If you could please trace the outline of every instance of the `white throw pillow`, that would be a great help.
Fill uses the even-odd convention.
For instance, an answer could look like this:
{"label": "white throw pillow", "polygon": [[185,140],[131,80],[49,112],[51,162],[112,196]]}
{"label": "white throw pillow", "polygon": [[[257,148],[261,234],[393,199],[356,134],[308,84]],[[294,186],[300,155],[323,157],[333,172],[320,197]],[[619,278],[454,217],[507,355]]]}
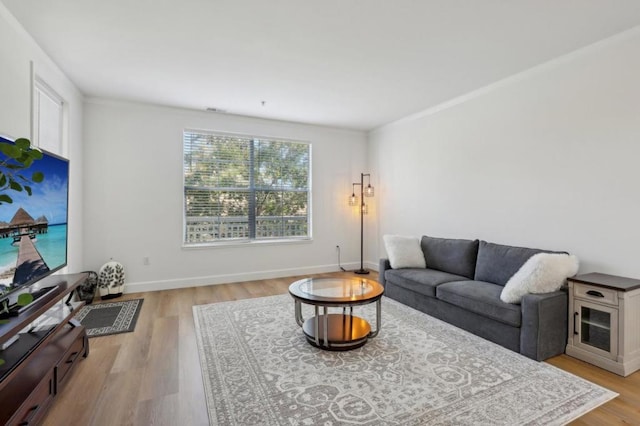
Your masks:
{"label": "white throw pillow", "polygon": [[502,292],[500,297],[503,302],[510,303],[521,303],[522,297],[526,294],[535,294],[552,292],[560,289],[567,278],[573,276],[577,273],[579,265],[577,256],[560,253],[539,253],[530,257],[521,267],[509,280],[506,284]]}
{"label": "white throw pillow", "polygon": [[426,266],[425,258],[420,245],[420,239],[416,237],[410,237],[395,235],[384,235],[383,238],[391,266],[393,269],[404,268],[425,268]]}

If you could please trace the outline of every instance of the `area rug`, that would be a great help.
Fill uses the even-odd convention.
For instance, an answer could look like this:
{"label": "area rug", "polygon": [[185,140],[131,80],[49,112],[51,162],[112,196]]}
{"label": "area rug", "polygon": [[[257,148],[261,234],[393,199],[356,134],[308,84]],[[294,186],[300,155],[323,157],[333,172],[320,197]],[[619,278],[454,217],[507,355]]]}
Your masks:
{"label": "area rug", "polygon": [[134,331],[137,320],[143,303],[143,299],[134,299],[130,300],[86,305],[73,317],[80,322],[86,329],[88,337],[95,337],[123,333]]}
{"label": "area rug", "polygon": [[[472,425],[554,425],[567,423],[611,399],[617,394],[550,365],[534,361],[387,298],[382,300],[382,328],[378,336],[359,349],[345,352],[323,351],[308,344],[294,318],[294,302],[289,295],[276,296],[198,306],[194,306],[196,333],[210,422],[214,425]],[[374,324],[375,312],[373,304],[353,309]],[[306,319],[311,313],[304,304]]]}

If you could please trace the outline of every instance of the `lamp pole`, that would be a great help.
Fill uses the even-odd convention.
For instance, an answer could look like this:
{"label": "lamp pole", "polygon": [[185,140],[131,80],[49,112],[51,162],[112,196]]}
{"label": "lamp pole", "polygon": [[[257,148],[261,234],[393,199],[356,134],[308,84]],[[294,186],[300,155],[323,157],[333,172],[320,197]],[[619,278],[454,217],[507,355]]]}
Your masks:
{"label": "lamp pole", "polygon": [[[359,205],[360,213],[360,250],[361,254],[360,269],[354,271],[354,273],[359,274],[369,274],[368,270],[364,269],[363,259],[364,245],[363,239],[364,233],[364,217],[366,206],[364,199],[365,195],[370,197],[374,195],[374,189],[370,183],[370,174],[361,173],[361,178],[360,183],[353,183],[352,186],[360,185],[360,201]],[[358,205],[356,200],[355,191],[350,198],[350,205]],[[369,177],[369,181],[368,185],[365,191],[364,182],[364,178],[365,176]]]}

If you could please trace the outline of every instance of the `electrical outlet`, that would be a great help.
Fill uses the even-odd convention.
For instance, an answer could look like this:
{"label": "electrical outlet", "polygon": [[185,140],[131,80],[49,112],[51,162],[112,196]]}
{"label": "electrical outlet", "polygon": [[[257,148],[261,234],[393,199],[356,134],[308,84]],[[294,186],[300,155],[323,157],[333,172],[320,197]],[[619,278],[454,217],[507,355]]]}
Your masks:
{"label": "electrical outlet", "polygon": [[146,257],[143,257],[143,265],[147,266],[150,265],[150,258],[148,256],[144,256]]}

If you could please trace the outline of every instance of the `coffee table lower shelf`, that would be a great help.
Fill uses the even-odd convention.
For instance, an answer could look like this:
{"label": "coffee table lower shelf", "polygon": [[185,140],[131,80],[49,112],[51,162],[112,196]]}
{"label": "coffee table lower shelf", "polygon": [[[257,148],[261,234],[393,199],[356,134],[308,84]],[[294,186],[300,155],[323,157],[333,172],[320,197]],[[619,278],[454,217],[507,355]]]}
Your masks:
{"label": "coffee table lower shelf", "polygon": [[[367,321],[362,318],[356,316],[343,314],[327,314],[312,317],[306,320],[303,325],[303,331],[309,343],[322,349],[336,351],[342,351],[355,349],[365,344],[371,333],[371,327]],[[328,331],[325,335],[325,329]]]}

